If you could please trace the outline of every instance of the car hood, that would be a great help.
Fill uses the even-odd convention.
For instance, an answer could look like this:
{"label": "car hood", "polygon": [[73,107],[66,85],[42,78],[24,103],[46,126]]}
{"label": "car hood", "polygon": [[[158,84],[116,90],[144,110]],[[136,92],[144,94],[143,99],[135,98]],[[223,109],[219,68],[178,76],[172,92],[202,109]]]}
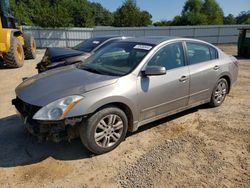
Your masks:
{"label": "car hood", "polygon": [[85,52],[80,51],[69,48],[47,48],[47,52],[50,60],[51,62],[55,62],[63,60],[70,57],[79,56],[85,54]]}
{"label": "car hood", "polygon": [[76,66],[72,65],[70,66],[64,67],[57,69],[52,70],[29,78],[19,85],[16,89],[16,95],[22,100],[27,103],[38,106],[44,106],[56,100],[67,96],[74,95],[81,95],[89,91],[112,84],[117,81],[118,77],[97,74],[76,68]]}

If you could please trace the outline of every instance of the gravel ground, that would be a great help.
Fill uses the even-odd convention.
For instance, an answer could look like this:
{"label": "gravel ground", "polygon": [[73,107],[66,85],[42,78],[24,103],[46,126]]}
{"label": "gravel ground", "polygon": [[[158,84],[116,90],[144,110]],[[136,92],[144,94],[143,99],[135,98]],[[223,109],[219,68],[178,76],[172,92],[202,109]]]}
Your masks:
{"label": "gravel ground", "polygon": [[[222,106],[218,108],[209,108],[205,105],[198,107],[141,127],[138,132],[128,135],[127,139],[114,151],[100,156],[94,156],[85,150],[78,138],[71,143],[64,142],[57,144],[48,142],[40,144],[24,130],[22,123],[15,114],[15,110],[10,102],[14,95],[14,89],[20,83],[22,78],[30,76],[36,73],[35,66],[45,51],[38,51],[38,58],[34,61],[26,61],[24,67],[19,69],[4,69],[0,70],[0,145],[0,187],[110,187],[250,187],[250,78],[250,60],[240,59],[240,70],[238,81]],[[230,54],[236,54],[236,46],[219,46]]]}

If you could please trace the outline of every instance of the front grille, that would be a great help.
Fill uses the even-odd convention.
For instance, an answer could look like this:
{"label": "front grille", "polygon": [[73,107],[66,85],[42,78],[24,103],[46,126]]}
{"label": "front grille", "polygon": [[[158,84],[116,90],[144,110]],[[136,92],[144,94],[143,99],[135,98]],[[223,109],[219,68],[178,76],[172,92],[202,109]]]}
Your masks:
{"label": "front grille", "polygon": [[13,105],[15,105],[16,109],[23,115],[21,116],[27,117],[31,119],[32,119],[32,118],[35,114],[35,113],[41,109],[41,107],[33,105],[26,103],[19,98],[18,97],[12,101]]}

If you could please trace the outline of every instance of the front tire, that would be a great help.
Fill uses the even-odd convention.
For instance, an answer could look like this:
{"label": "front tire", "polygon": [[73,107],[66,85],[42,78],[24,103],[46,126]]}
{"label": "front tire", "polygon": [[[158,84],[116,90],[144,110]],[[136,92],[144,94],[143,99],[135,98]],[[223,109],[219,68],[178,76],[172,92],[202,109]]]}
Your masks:
{"label": "front tire", "polygon": [[102,154],[110,151],[117,147],[121,142],[125,139],[128,127],[128,120],[126,115],[121,109],[114,107],[109,107],[102,109],[94,114],[90,117],[84,121],[80,128],[80,137],[83,144],[87,149],[96,154]]}
{"label": "front tire", "polygon": [[221,105],[225,99],[228,92],[228,83],[226,79],[222,78],[217,81],[219,82],[217,82],[212,94],[210,103],[209,103],[211,107],[217,107]]}

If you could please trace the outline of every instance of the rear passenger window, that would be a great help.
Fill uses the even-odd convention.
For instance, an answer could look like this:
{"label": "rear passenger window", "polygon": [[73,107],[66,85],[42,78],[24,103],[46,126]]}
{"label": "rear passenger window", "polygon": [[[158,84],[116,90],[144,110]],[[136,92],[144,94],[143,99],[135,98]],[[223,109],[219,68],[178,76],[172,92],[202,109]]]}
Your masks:
{"label": "rear passenger window", "polygon": [[188,52],[189,64],[191,65],[203,62],[212,60],[217,58],[217,53],[215,49],[207,45],[196,43],[191,43],[187,42],[187,48]]}

